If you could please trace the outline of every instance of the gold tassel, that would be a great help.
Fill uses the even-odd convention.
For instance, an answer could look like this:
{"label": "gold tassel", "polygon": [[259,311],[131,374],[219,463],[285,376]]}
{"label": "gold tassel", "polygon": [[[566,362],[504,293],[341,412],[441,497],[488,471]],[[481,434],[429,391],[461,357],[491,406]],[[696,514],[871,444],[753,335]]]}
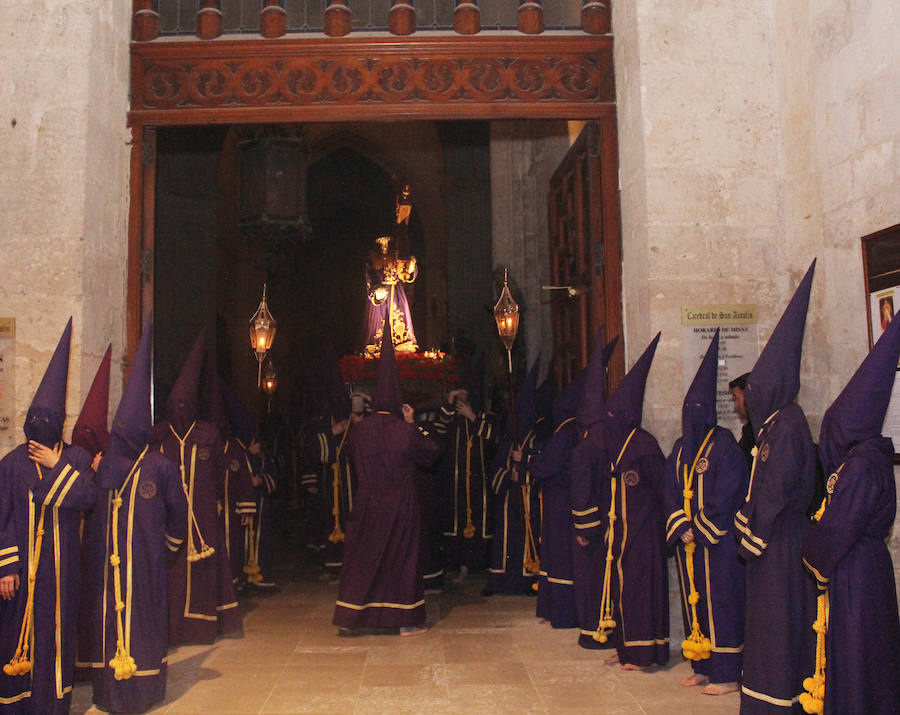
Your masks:
{"label": "gold tassel", "polygon": [[332,465],[333,475],[333,504],[332,513],[334,521],[333,529],[328,538],[331,543],[340,543],[345,541],[345,535],[341,528],[340,521],[340,456],[349,431],[350,431],[351,422],[348,418],[341,441],[336,451],[335,460]]}
{"label": "gold tassel", "polygon": [[[800,694],[799,701],[805,712],[811,715],[824,713],[825,679],[825,669],[826,661],[825,652],[827,628],[829,613],[828,590],[826,586],[817,598],[817,617],[812,627],[816,634],[816,650],[815,671],[812,677],[805,678],[803,682],[804,692]],[[814,516],[815,521],[820,521],[824,514],[827,506],[827,494]],[[843,468],[842,464],[837,473]]]}
{"label": "gold tassel", "polygon": [[472,539],[475,534],[475,527],[472,520],[471,493],[471,454],[474,436],[470,434],[468,419],[465,419],[466,437],[466,469],[465,473],[466,481],[466,500],[467,522],[462,534],[467,539]]}
{"label": "gold tassel", "polygon": [[[42,503],[37,528],[35,534],[34,548],[29,560],[28,593],[22,624],[16,650],[10,661],[3,666],[4,673],[9,676],[15,676],[24,675],[32,671],[33,663],[33,653],[29,657],[29,648],[33,638],[33,617],[36,577],[41,555],[43,538],[45,532],[44,527],[46,505]],[[40,465],[34,462],[39,480],[44,479]],[[58,459],[62,451],[62,445],[58,445],[54,451]]]}
{"label": "gold tassel", "polygon": [[[697,604],[699,600],[699,594],[696,588],[693,556],[696,549],[696,542],[685,543],[686,567],[689,585],[688,602],[691,610],[692,628],[690,635],[681,644],[684,657],[689,660],[696,661],[708,659],[711,654],[711,640],[701,632],[697,610]],[[698,450],[689,471],[685,463],[684,468],[684,486],[683,490],[684,504],[684,511],[689,523],[692,519],[691,502],[694,493],[692,489],[694,476],[698,461],[715,429],[711,429]]]}

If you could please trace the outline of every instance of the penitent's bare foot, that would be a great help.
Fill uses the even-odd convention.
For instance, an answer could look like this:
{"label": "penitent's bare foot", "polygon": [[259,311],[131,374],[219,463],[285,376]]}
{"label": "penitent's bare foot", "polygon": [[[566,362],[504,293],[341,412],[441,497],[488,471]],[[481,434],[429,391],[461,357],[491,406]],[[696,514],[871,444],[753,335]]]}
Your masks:
{"label": "penitent's bare foot", "polygon": [[627,663],[619,665],[621,670],[630,671],[642,671],[646,669],[646,666],[641,666],[634,664]]}
{"label": "penitent's bare foot", "polygon": [[614,653],[603,660],[604,665],[613,665],[619,663],[619,658],[617,653]]}
{"label": "penitent's bare foot", "polygon": [[701,694],[716,696],[738,691],[738,684],[735,682],[730,682],[728,683],[711,683],[701,690]]}
{"label": "penitent's bare foot", "polygon": [[702,685],[708,683],[709,680],[707,676],[699,674],[695,674],[691,676],[686,678],[682,682],[682,687],[692,687]]}

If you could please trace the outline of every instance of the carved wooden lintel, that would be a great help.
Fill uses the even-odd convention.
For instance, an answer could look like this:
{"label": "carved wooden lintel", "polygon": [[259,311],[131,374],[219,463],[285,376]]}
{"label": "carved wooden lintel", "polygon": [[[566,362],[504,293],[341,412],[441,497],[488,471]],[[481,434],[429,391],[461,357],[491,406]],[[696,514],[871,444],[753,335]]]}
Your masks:
{"label": "carved wooden lintel", "polygon": [[550,118],[591,119],[616,112],[611,37],[579,35],[534,38],[517,34],[468,37],[455,36],[402,38],[295,38],[276,40],[221,40],[214,43],[180,42],[133,44],[132,124],[155,125],[276,121],[334,121],[380,119],[388,112],[392,118],[426,119],[459,118]]}

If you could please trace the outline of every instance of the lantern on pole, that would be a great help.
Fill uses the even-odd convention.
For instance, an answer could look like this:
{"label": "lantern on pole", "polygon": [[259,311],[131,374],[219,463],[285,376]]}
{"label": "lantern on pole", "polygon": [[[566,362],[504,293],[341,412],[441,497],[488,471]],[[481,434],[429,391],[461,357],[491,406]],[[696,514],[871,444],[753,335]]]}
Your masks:
{"label": "lantern on pole", "polygon": [[255,353],[258,360],[258,389],[262,388],[262,365],[268,351],[271,347],[276,333],[277,323],[269,310],[267,303],[267,285],[264,283],[262,298],[258,308],[249,323],[251,348]]}
{"label": "lantern on pole", "polygon": [[508,354],[510,412],[512,423],[512,441],[518,449],[518,437],[512,375],[513,367],[511,352],[517,335],[519,324],[519,307],[511,295],[508,284],[508,269],[504,269],[504,284],[499,298],[493,310],[494,315],[499,335],[507,350]]}
{"label": "lantern on pole", "polygon": [[519,324],[519,306],[512,297],[508,285],[508,269],[504,269],[504,284],[499,298],[493,310],[494,315],[499,335],[508,352],[508,362],[510,375],[512,372],[512,366],[511,351],[517,335]]}
{"label": "lantern on pole", "polygon": [[267,408],[267,413],[271,415],[272,409],[272,398],[276,391],[278,382],[278,376],[273,362],[269,359],[266,364],[262,386],[264,392],[268,395]]}

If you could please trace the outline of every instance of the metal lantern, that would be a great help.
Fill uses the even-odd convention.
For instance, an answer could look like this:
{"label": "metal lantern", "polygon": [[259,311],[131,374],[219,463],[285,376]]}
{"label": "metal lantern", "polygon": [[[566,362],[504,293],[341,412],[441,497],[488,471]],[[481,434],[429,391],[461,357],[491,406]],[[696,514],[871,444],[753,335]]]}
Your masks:
{"label": "metal lantern", "polygon": [[274,340],[277,326],[277,322],[268,309],[267,300],[267,285],[264,283],[262,298],[258,308],[249,323],[251,348],[256,354],[259,363],[258,376],[258,387],[261,387],[262,369],[262,363]]}
{"label": "metal lantern", "polygon": [[511,351],[517,335],[519,324],[519,307],[512,297],[508,285],[508,269],[504,270],[504,283],[502,291],[493,311],[499,335],[508,352],[510,374],[512,371]]}
{"label": "metal lantern", "polygon": [[266,367],[264,376],[263,387],[264,391],[271,397],[275,392],[277,388],[278,378],[274,364],[270,360]]}

